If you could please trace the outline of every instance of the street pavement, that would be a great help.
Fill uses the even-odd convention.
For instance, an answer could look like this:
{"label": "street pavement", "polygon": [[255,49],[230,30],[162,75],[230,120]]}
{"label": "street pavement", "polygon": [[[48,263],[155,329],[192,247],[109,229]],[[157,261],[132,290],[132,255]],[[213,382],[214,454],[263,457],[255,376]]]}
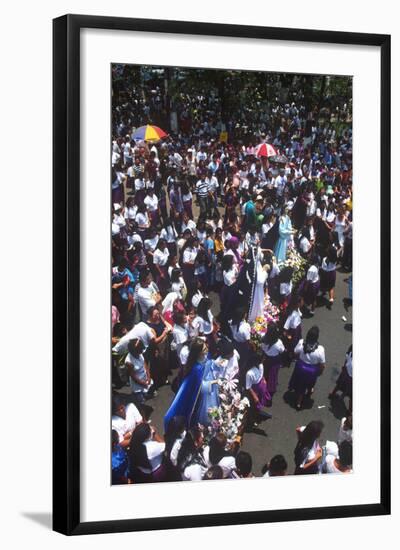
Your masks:
{"label": "street pavement", "polygon": [[[287,392],[288,382],[292,372],[294,363],[288,368],[281,368],[279,375],[279,384],[277,392],[274,396],[272,405],[269,411],[272,415],[272,419],[262,421],[256,428],[243,434],[242,449],[250,453],[253,460],[253,473],[257,476],[261,475],[261,468],[276,454],[284,454],[289,466],[288,473],[292,473],[294,469],[293,453],[297,440],[296,427],[305,425],[312,420],[320,420],[325,424],[321,439],[322,444],[327,440],[336,441],[340,420],[346,414],[347,398],[344,403],[339,397],[330,402],[328,395],[333,388],[344,362],[344,358],[352,339],[352,310],[347,304],[348,286],[345,280],[349,275],[337,272],[336,297],[331,310],[322,302],[312,318],[303,318],[303,336],[314,323],[320,328],[320,344],[325,347],[326,357],[326,367],[323,374],[318,379],[312,399],[305,400],[303,410],[297,411],[293,406],[292,395]],[[164,386],[159,391],[157,396],[146,403],[155,409],[151,416],[152,423],[162,435],[163,431],[163,416],[174,398],[174,394],[169,386]]]}
{"label": "street pavement", "polygon": [[[243,434],[242,449],[250,453],[253,460],[253,474],[260,477],[262,468],[275,454],[282,454],[287,460],[289,474],[294,472],[293,452],[297,442],[296,427],[305,425],[312,420],[322,420],[324,427],[319,443],[324,444],[326,440],[336,441],[341,418],[346,415],[347,397],[344,403],[340,397],[330,401],[327,396],[332,389],[343,365],[346,352],[352,341],[352,310],[348,300],[348,286],[346,282],[348,274],[337,271],[334,303],[329,310],[327,300],[321,299],[317,306],[314,317],[303,317],[302,325],[303,337],[311,326],[316,325],[320,328],[320,344],[324,346],[326,358],[326,368],[318,380],[312,398],[304,400],[303,409],[298,411],[294,408],[293,397],[287,390],[289,380],[294,366],[294,361],[289,368],[284,367],[280,370],[278,388],[269,411],[272,415],[271,419],[262,421],[257,427]],[[151,421],[160,434],[164,434],[163,425],[163,418],[174,397],[170,384],[159,389],[157,396],[147,401],[147,405],[154,409],[151,415]],[[213,302],[213,314],[219,313],[219,297],[211,292],[210,297]],[[130,388],[124,387],[118,393],[128,393]],[[193,212],[196,220],[198,214],[196,205]],[[168,378],[173,381],[176,371]]]}

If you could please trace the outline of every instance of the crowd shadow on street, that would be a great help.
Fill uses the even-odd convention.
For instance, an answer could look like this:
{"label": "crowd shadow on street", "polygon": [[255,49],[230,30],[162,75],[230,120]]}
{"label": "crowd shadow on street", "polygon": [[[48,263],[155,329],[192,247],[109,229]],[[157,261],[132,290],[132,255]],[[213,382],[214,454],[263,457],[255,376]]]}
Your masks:
{"label": "crowd shadow on street", "polygon": [[345,402],[343,397],[337,395],[333,397],[332,397],[330,401],[329,411],[338,419],[340,420],[348,415],[348,409]]}
{"label": "crowd shadow on street", "polygon": [[[283,399],[285,402],[287,404],[293,409],[297,411],[299,410],[296,407],[296,396],[294,392],[289,390],[287,390],[283,395]],[[314,399],[310,396],[305,396],[303,400],[302,406],[300,410],[311,409],[313,408],[314,404]]]}

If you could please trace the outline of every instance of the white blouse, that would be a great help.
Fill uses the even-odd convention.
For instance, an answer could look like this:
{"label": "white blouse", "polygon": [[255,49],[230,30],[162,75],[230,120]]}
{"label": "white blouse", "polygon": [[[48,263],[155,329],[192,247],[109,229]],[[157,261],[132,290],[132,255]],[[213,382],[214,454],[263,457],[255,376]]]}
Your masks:
{"label": "white blouse", "polygon": [[298,309],[291,312],[291,313],[286,320],[284,327],[285,330],[295,329],[296,328],[301,324],[301,320],[302,316],[301,312]]}
{"label": "white blouse", "polygon": [[311,365],[325,364],[325,351],[323,346],[319,345],[317,347],[315,350],[308,353],[304,352],[303,344],[304,340],[300,339],[296,347],[295,348],[294,353],[299,356],[300,360]]}
{"label": "white blouse", "polygon": [[270,357],[275,357],[279,355],[285,351],[285,347],[280,339],[278,339],[275,343],[270,346],[266,344],[261,344],[261,347],[265,354]]}
{"label": "white blouse", "polygon": [[169,256],[169,252],[168,248],[165,248],[162,252],[159,248],[154,251],[153,258],[153,263],[156,265],[164,266],[167,264]]}

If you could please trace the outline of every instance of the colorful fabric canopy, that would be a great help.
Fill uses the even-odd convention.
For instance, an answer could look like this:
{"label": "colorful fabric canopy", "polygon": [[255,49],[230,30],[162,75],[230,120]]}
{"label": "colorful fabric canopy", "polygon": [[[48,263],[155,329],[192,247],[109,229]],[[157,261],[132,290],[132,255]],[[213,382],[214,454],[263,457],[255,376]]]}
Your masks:
{"label": "colorful fabric canopy", "polygon": [[137,140],[152,141],[158,141],[167,135],[163,130],[156,126],[151,125],[147,125],[138,128],[133,135],[133,139]]}
{"label": "colorful fabric canopy", "polygon": [[278,151],[270,144],[266,143],[260,143],[256,148],[256,156],[261,157],[270,157],[278,155]]}

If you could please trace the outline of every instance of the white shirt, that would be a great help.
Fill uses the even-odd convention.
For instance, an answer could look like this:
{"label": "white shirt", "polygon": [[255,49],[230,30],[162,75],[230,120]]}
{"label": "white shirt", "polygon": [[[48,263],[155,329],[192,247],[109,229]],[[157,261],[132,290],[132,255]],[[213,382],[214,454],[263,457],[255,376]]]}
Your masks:
{"label": "white shirt", "polygon": [[198,328],[199,334],[203,334],[207,335],[212,333],[213,329],[213,315],[211,311],[212,310],[208,310],[208,321],[204,320],[202,317],[198,316],[194,319],[193,324],[198,326]]}
{"label": "white shirt", "polygon": [[183,222],[181,227],[181,231],[183,234],[185,230],[188,229],[190,230],[193,236],[195,236],[196,224],[193,220],[189,219],[187,223]]}
{"label": "white shirt", "polygon": [[112,427],[118,434],[119,438],[119,442],[123,441],[125,434],[129,432],[133,432],[137,424],[141,423],[143,419],[135,405],[131,403],[126,406],[126,415],[125,419],[119,416],[115,415],[112,416]]}
{"label": "white shirt", "polygon": [[313,284],[317,283],[319,280],[319,272],[317,266],[313,265],[311,265],[307,272],[307,277],[306,275],[307,281],[309,281]]}
{"label": "white shirt", "polygon": [[300,359],[304,362],[312,365],[321,364],[325,364],[325,351],[323,346],[319,345],[314,351],[307,353],[304,352],[303,345],[303,339],[300,339],[298,343],[295,348],[294,353],[298,355]]}
{"label": "white shirt", "polygon": [[135,220],[139,227],[144,227],[149,225],[149,220],[147,212],[143,213],[138,213],[136,216]]}
{"label": "white shirt", "polygon": [[173,328],[172,335],[173,341],[171,345],[172,350],[173,349],[179,349],[183,343],[187,341],[189,336],[188,333],[187,324],[183,327],[179,325],[175,324]]}
{"label": "white shirt", "polygon": [[287,296],[291,294],[292,290],[292,283],[291,281],[288,283],[280,283],[280,295],[283,296]]}
{"label": "white shirt", "polygon": [[172,283],[171,288],[172,292],[174,292],[179,295],[179,297],[183,300],[186,295],[187,291],[185,283],[182,277],[180,277],[178,282],[176,282]]}
{"label": "white shirt", "polygon": [[149,474],[157,470],[161,466],[163,458],[163,454],[165,449],[165,443],[158,442],[153,440],[149,440],[143,443],[145,444],[147,455],[152,470],[146,468],[138,467],[143,473],[147,473]]}
{"label": "white shirt", "polygon": [[154,252],[157,246],[159,240],[159,236],[157,235],[156,234],[153,238],[144,240],[144,247],[146,251]]}
{"label": "white shirt", "polygon": [[339,430],[337,438],[338,444],[339,444],[344,441],[347,441],[352,442],[353,438],[352,437],[352,429],[348,430],[344,429],[344,425],[347,417],[343,417],[341,421]]}
{"label": "white shirt", "polygon": [[181,435],[181,436],[176,439],[173,445],[170,454],[170,458],[169,456],[171,463],[175,466],[177,466],[177,460],[179,452],[180,449],[184,438],[186,434],[185,430]]}
{"label": "white shirt", "polygon": [[148,309],[156,305],[156,296],[158,293],[158,288],[153,281],[149,286],[144,288],[139,284],[137,287],[137,297],[142,313],[146,316]]}
{"label": "white shirt", "polygon": [[124,215],[125,219],[129,219],[134,220],[136,216],[137,212],[137,207],[136,205],[134,206],[125,208],[125,212]]}
{"label": "white shirt", "polygon": [[291,312],[291,313],[286,320],[284,327],[285,330],[295,329],[300,325],[302,316],[301,312],[298,309]]}
{"label": "white shirt", "polygon": [[235,269],[234,267],[228,271],[223,271],[223,280],[225,285],[230,286],[235,283],[235,282],[237,278],[237,269]]}
{"label": "white shirt", "polygon": [[187,466],[184,471],[182,475],[182,479],[185,481],[200,481],[204,478],[203,477],[207,470],[207,467],[199,464],[192,464],[194,465]]}
{"label": "white shirt", "polygon": [[304,253],[308,253],[311,248],[311,244],[307,238],[303,236],[300,240],[299,246],[301,251]]}
{"label": "white shirt", "polygon": [[183,263],[189,263],[194,264],[195,261],[197,256],[198,252],[197,248],[186,248],[184,252],[183,253]]}
{"label": "white shirt", "polygon": [[270,357],[275,357],[279,355],[285,351],[285,347],[280,339],[278,339],[275,343],[270,346],[266,344],[261,344],[261,348],[266,355]]}
{"label": "white shirt", "polygon": [[144,346],[146,350],[149,345],[151,340],[155,338],[155,333],[147,324],[143,322],[139,322],[125,335],[118,342],[112,349],[115,353],[122,354],[127,351],[129,341],[136,338],[140,339]]}
{"label": "white shirt", "polygon": [[239,362],[240,356],[236,349],[233,352],[233,356],[229,359],[224,358],[220,356],[215,360],[215,364],[223,370],[223,378],[226,378],[227,380],[231,380],[236,377],[239,371]]}
{"label": "white shirt", "polygon": [[254,385],[258,384],[261,380],[263,378],[264,370],[262,363],[260,363],[258,367],[256,366],[252,367],[251,369],[247,371],[246,376],[246,390],[248,390]]}
{"label": "white shirt", "polygon": [[249,340],[250,340],[251,328],[249,323],[245,321],[242,321],[239,325],[239,326],[231,324],[231,330],[233,338],[236,342],[245,342]]}
{"label": "white shirt", "polygon": [[153,263],[156,265],[164,266],[167,264],[169,256],[169,251],[167,247],[166,246],[164,250],[157,249],[155,250],[153,256]]}
{"label": "white shirt", "polygon": [[336,269],[336,265],[335,263],[331,263],[327,261],[327,258],[324,258],[322,262],[321,268],[325,271],[335,271]]}
{"label": "white shirt", "polygon": [[[125,364],[131,364],[133,368],[135,376],[142,381],[146,381],[147,375],[145,368],[145,363],[144,358],[142,353],[137,358],[130,353],[128,353],[125,360]],[[142,392],[147,390],[146,386],[141,385],[136,382],[130,377],[130,383],[131,391],[135,393],[138,392]]]}
{"label": "white shirt", "polygon": [[[235,458],[232,456],[225,456],[218,462],[218,466],[220,466],[223,472],[223,477],[228,478],[231,474],[234,469],[235,471],[236,465]],[[203,455],[208,467],[211,467],[212,465],[209,458],[209,453],[210,451],[208,446],[206,446],[203,451]]]}
{"label": "white shirt", "polygon": [[156,195],[154,193],[153,196],[147,195],[144,199],[144,205],[145,203],[149,211],[157,211],[158,209],[158,199]]}
{"label": "white shirt", "polygon": [[171,226],[162,229],[160,233],[160,237],[164,239],[169,243],[175,242],[177,237],[177,233],[175,229]]}

